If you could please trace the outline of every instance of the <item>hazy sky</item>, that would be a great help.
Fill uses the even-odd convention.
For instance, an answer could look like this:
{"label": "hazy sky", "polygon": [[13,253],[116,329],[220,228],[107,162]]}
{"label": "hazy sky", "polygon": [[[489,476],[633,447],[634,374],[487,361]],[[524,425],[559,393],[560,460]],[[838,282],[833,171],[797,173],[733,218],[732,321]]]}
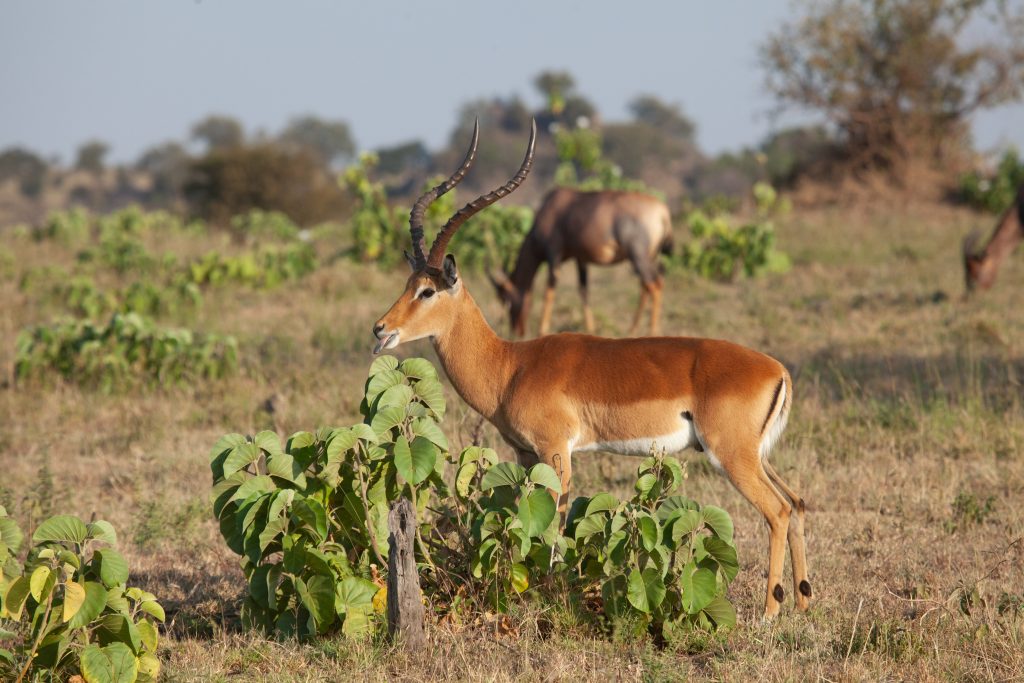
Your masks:
{"label": "hazy sky", "polygon": [[[190,124],[211,112],[237,116],[251,130],[277,131],[294,115],[308,113],[349,122],[360,149],[418,139],[439,147],[453,127],[460,104],[480,96],[520,94],[533,106],[542,102],[531,81],[543,69],[565,69],[575,76],[580,92],[592,100],[607,120],[626,119],[629,100],[644,92],[678,104],[697,122],[699,143],[710,153],[757,143],[774,126],[757,59],[758,45],[794,11],[788,0],[698,2],[679,0],[521,0],[503,3],[465,0],[332,2],[315,0],[0,0],[0,148],[17,144],[70,161],[78,144],[92,137],[110,142],[114,161],[132,160],[149,145],[172,139],[185,140]],[[975,140],[983,150],[1008,143],[1024,148],[1024,105],[980,115],[974,122]]]}

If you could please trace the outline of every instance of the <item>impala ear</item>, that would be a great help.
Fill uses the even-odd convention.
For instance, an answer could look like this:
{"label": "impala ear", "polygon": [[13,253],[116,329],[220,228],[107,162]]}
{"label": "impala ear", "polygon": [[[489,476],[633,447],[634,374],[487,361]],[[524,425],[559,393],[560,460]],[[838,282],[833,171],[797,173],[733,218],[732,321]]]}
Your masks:
{"label": "impala ear", "polygon": [[454,258],[451,254],[447,254],[444,259],[442,270],[442,281],[447,288],[452,288],[457,284],[459,277],[456,263]]}

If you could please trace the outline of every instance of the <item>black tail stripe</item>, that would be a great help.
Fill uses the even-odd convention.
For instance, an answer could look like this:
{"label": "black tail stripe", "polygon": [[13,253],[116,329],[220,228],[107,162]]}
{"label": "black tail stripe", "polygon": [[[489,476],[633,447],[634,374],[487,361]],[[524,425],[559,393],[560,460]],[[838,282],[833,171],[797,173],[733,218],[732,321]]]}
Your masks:
{"label": "black tail stripe", "polygon": [[784,379],[780,379],[778,384],[777,384],[769,410],[762,425],[761,434],[763,434],[771,417],[775,411],[780,394],[784,384]]}

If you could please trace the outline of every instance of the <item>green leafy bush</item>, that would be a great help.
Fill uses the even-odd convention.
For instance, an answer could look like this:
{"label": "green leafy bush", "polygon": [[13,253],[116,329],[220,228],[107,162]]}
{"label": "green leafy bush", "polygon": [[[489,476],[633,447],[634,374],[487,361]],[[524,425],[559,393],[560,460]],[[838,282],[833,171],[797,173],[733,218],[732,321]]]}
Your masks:
{"label": "green leafy bush", "polygon": [[187,268],[187,278],[191,283],[201,286],[220,286],[228,284],[240,284],[262,288],[272,288],[284,282],[299,279],[314,271],[316,267],[316,252],[310,244],[296,243],[281,247],[264,247],[256,251],[234,256],[225,256],[217,252],[210,252],[189,264]]}
{"label": "green leafy bush", "polygon": [[361,406],[364,421],[352,427],[295,433],[284,445],[269,431],[248,438],[234,433],[221,438],[211,451],[214,511],[229,547],[241,556],[249,588],[242,615],[247,624],[270,632],[307,637],[337,629],[354,634],[371,629],[387,598],[378,575],[387,568],[387,514],[391,503],[405,496],[416,506],[419,522],[416,547],[424,593],[434,610],[505,611],[528,595],[541,600],[600,589],[604,615],[610,619],[629,616],[653,627],[668,624],[711,629],[734,624],[736,615],[724,594],[738,567],[729,516],[719,508],[705,507],[674,493],[683,480],[682,468],[674,458],[651,457],[640,466],[636,497],[623,503],[606,493],[573,502],[566,534],[561,533],[552,491],[561,491],[560,480],[550,465],[538,464],[528,470],[517,464],[499,462],[494,450],[471,446],[452,459],[440,423],[446,409],[435,367],[421,358],[400,361],[385,355],[372,363]]}
{"label": "green leafy bush", "polygon": [[641,181],[625,177],[620,167],[603,156],[601,133],[591,128],[561,128],[555,132],[555,140],[559,163],[555,173],[555,184],[587,191],[606,190],[628,190],[639,191],[661,197],[661,192],[647,186]]}
{"label": "green leafy bush", "polygon": [[130,571],[126,560],[116,549],[116,532],[109,523],[101,520],[86,524],[74,516],[60,515],[47,519],[35,531],[23,566],[18,559],[24,540],[23,532],[0,506],[0,677],[5,679],[64,680],[79,672],[88,683],[156,681],[159,673],[157,622],[165,620],[164,611],[153,594],[127,585]]}
{"label": "green leafy bush", "polygon": [[733,281],[741,274],[751,278],[765,272],[787,272],[790,267],[789,259],[785,254],[775,249],[775,230],[772,216],[781,208],[774,189],[764,183],[756,183],[753,192],[757,207],[755,220],[734,228],[729,216],[709,214],[699,209],[691,211],[686,219],[694,239],[684,246],[678,258],[677,264],[706,278],[724,281]]}
{"label": "green leafy bush", "polygon": [[360,156],[358,163],[346,169],[340,180],[341,187],[350,194],[354,202],[354,209],[351,219],[352,233],[354,241],[354,257],[361,262],[376,262],[386,267],[392,267],[402,262],[402,247],[405,236],[405,213],[390,206],[382,183],[371,180],[370,174],[380,160],[375,153],[365,153]]}
{"label": "green leafy bush", "polygon": [[251,240],[256,240],[268,238],[287,241],[296,239],[300,231],[298,226],[285,214],[279,211],[265,211],[261,209],[250,209],[248,212],[234,216],[230,221],[232,230],[241,237]]}
{"label": "green leafy bush", "polygon": [[218,378],[233,372],[237,365],[237,342],[231,337],[198,334],[186,329],[161,329],[139,314],[113,314],[105,325],[83,320],[65,320],[24,330],[18,335],[14,374],[18,380],[23,381],[57,375],[67,380],[109,391],[139,382],[160,383],[177,383],[199,378]]}
{"label": "green leafy bush", "polygon": [[31,233],[34,240],[38,241],[53,240],[68,245],[82,242],[88,239],[91,229],[92,219],[87,211],[79,208],[75,208],[68,210],[51,212],[44,223],[40,226],[33,228]]}
{"label": "green leafy bush", "polygon": [[975,208],[994,213],[1000,213],[1006,210],[1013,202],[1020,187],[1024,185],[1024,162],[1014,148],[1004,153],[993,176],[987,176],[977,171],[973,171],[960,176],[960,194],[964,201]]}

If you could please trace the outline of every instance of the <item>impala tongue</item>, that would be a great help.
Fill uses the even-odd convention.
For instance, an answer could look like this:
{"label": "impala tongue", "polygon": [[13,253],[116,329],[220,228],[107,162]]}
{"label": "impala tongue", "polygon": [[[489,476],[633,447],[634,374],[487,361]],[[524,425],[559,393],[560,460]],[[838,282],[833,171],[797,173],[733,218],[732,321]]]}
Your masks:
{"label": "impala tongue", "polygon": [[373,355],[378,355],[383,349],[391,340],[396,334],[392,333],[378,340],[373,350]]}

